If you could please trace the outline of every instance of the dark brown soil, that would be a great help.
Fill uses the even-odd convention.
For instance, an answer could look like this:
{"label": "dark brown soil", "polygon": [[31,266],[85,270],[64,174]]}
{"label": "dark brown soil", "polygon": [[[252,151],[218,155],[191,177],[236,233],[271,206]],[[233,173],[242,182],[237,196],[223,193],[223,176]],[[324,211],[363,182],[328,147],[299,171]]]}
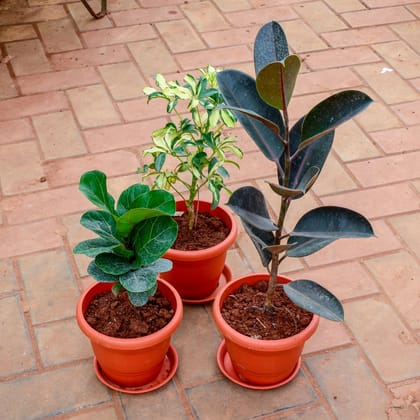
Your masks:
{"label": "dark brown soil", "polygon": [[153,296],[149,298],[149,302],[145,305],[141,307],[137,307],[131,304],[125,291],[120,292],[116,298],[111,291],[97,294],[90,303],[85,314],[85,318],[91,327],[100,332],[109,336],[123,338],[133,338],[145,336],[153,333],[163,328],[172,319],[174,312],[168,299],[161,295],[159,291]]}
{"label": "dark brown soil", "polygon": [[193,230],[189,230],[188,225],[188,217],[186,213],[181,216],[176,216],[175,219],[178,225],[178,233],[176,241],[172,247],[173,249],[189,251],[196,250],[205,249],[218,244],[224,240],[229,235],[229,229],[221,219],[208,213],[198,213],[197,224]]}
{"label": "dark brown soil", "polygon": [[226,299],[222,308],[221,313],[226,322],[237,331],[247,336],[258,339],[271,340],[286,338],[296,334],[305,328],[312,321],[313,314],[295,305],[287,296],[284,292],[283,287],[279,286],[275,290],[273,303],[272,307],[264,309],[264,305],[268,283],[265,281],[260,281],[253,285],[243,285]]}

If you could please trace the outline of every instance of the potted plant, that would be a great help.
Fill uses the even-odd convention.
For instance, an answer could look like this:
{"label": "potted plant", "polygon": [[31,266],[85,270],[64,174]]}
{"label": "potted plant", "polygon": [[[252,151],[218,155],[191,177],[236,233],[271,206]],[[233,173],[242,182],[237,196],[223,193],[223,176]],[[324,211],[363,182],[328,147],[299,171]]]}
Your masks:
{"label": "potted plant", "polygon": [[[371,103],[371,99],[362,92],[351,90],[335,94],[322,101],[290,127],[288,109],[300,65],[300,59],[289,52],[286,36],[278,22],[269,22],[261,28],[256,37],[254,51],[255,78],[237,70],[224,70],[217,75],[218,83],[226,102],[266,158],[274,164],[278,179],[277,183],[267,183],[278,197],[279,206],[275,222],[270,218],[263,192],[252,186],[246,186],[234,191],[227,204],[240,218],[246,231],[254,244],[268,273],[247,276],[234,280],[219,291],[214,302],[213,310],[215,321],[225,340],[219,349],[218,357],[219,365],[227,376],[245,386],[261,388],[278,386],[291,380],[298,371],[304,341],[313,334],[321,316],[334,321],[341,321],[344,317],[342,306],[338,299],[320,285],[308,279],[291,280],[278,274],[281,263],[286,257],[306,257],[340,238],[361,238],[374,236],[373,231],[368,219],[349,209],[331,206],[315,208],[303,215],[291,232],[285,232],[285,221],[288,211],[295,200],[303,197],[315,183],[332,146],[335,127],[357,115]],[[282,327],[282,322],[290,324]]]}
{"label": "potted plant", "polygon": [[[230,110],[218,108],[224,101],[217,87],[216,70],[209,65],[206,69],[200,69],[201,75],[197,78],[189,74],[184,77],[184,86],[176,81],[167,81],[161,74],[156,75],[156,88],[146,87],[144,91],[149,101],[162,98],[167,104],[167,113],[173,116],[173,120],[152,133],[153,147],[144,151],[144,155],[152,160],[141,169],[145,177],[154,176],[154,187],[175,191],[180,199],[177,203],[177,211],[183,214],[176,218],[179,225],[178,237],[174,245],[165,255],[174,265],[172,270],[162,276],[177,288],[183,299],[192,302],[200,302],[211,299],[211,295],[217,287],[223,271],[225,277],[231,277],[230,271],[225,265],[227,251],[237,237],[237,226],[230,212],[219,206],[220,194],[222,190],[229,192],[224,180],[229,177],[226,165],[239,166],[232,157],[242,158],[242,151],[235,145],[236,138],[224,135],[224,128],[234,128],[235,118]],[[209,191],[212,199],[211,203],[200,199],[200,194],[205,188]],[[190,118],[185,117],[183,112],[189,112]]]}
{"label": "potted plant", "polygon": [[142,393],[161,386],[171,379],[175,372],[178,360],[175,350],[170,344],[170,338],[181,322],[183,310],[181,298],[169,283],[157,278],[160,273],[171,269],[172,264],[169,260],[161,258],[174,241],[177,234],[177,225],[172,217],[175,213],[175,200],[171,193],[161,190],[150,191],[148,185],[134,184],[122,192],[117,202],[108,192],[106,175],[99,171],[88,171],[81,176],[79,190],[100,209],[85,211],[80,220],[81,225],[95,233],[98,237],[81,242],[72,251],[77,254],[84,254],[93,258],[86,271],[97,281],[84,292],[77,304],[76,316],[80,329],[90,340],[95,355],[94,364],[97,377],[109,387],[123,392]]}

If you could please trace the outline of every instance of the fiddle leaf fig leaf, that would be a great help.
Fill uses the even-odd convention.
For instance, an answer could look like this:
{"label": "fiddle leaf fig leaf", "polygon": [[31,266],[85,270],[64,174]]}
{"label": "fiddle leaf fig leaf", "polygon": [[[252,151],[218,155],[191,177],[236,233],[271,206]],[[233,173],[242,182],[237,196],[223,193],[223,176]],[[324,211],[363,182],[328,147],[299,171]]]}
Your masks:
{"label": "fiddle leaf fig leaf", "polygon": [[115,202],[113,197],[107,192],[106,175],[99,171],[95,170],[84,173],[81,177],[79,185],[79,190],[85,195],[87,199],[100,208],[106,210],[110,213],[116,215],[114,208]]}
{"label": "fiddle leaf fig leaf", "polygon": [[242,187],[232,193],[227,204],[243,221],[260,230],[267,231],[273,231],[278,229],[276,224],[274,224],[270,218],[264,196],[257,188],[250,186]]}
{"label": "fiddle leaf fig leaf", "polygon": [[135,264],[138,266],[145,266],[152,263],[158,259],[171,247],[175,240],[178,232],[178,224],[169,216],[162,216],[147,220],[147,223],[144,222],[137,225],[133,232],[133,241],[136,258]]}
{"label": "fiddle leaf fig leaf", "polygon": [[299,280],[293,281],[283,286],[286,294],[294,303],[302,308],[319,315],[327,319],[334,321],[344,321],[344,310],[339,300],[329,291],[320,285],[310,280],[303,279]]}
{"label": "fiddle leaf fig leaf", "polygon": [[87,270],[88,274],[92,276],[95,280],[102,282],[116,282],[118,281],[118,277],[119,276],[106,273],[99,268],[96,264],[95,261],[91,261],[87,268]]}
{"label": "fiddle leaf fig leaf", "polygon": [[279,128],[281,136],[284,137],[284,125],[282,116],[278,110],[270,106],[261,99],[257,91],[255,79],[245,73],[235,70],[226,70],[218,73],[217,78],[220,90],[224,98],[227,105],[231,108],[237,108],[251,112],[252,114],[247,115],[242,112],[233,111],[243,127],[247,132],[262,152],[268,159],[277,163],[284,150],[283,144],[277,135],[262,122],[257,120],[255,114],[270,122]]}
{"label": "fiddle leaf fig leaf", "polygon": [[274,62],[269,64],[260,70],[256,79],[256,84],[258,92],[262,99],[268,104],[278,109],[284,110],[287,106],[292,96],[296,80],[300,67],[300,60],[298,56],[294,55],[291,55],[285,58],[284,62]]}
{"label": "fiddle leaf fig leaf", "polygon": [[138,293],[127,291],[128,296],[131,303],[135,306],[141,306],[145,305],[148,301],[149,297],[154,295],[156,288],[143,292]]}
{"label": "fiddle leaf fig leaf", "polygon": [[135,201],[142,195],[149,192],[150,188],[146,185],[140,184],[134,184],[122,192],[118,200],[117,205],[117,211],[119,215],[120,215],[137,206],[134,205]]}
{"label": "fiddle leaf fig leaf", "polygon": [[294,229],[290,234],[288,241],[289,244],[296,243],[296,245],[287,250],[287,255],[293,257],[300,257],[309,255],[321,249],[336,240],[342,238],[366,238],[374,236],[373,230],[368,220],[360,214],[352,210],[340,207],[330,206],[325,206],[314,209],[308,212],[299,220]]}
{"label": "fiddle leaf fig leaf", "polygon": [[303,121],[302,128],[302,137],[299,149],[303,149],[341,124],[352,118],[365,109],[373,100],[363,92],[352,90],[347,90],[333,95],[316,105],[306,116]]}
{"label": "fiddle leaf fig leaf", "polygon": [[167,215],[174,216],[176,208],[175,200],[172,194],[167,191],[163,190],[153,190],[145,194],[141,195],[134,201],[133,205],[137,208],[146,207],[144,208],[159,210]]}
{"label": "fiddle leaf fig leaf", "polygon": [[114,241],[102,238],[95,238],[80,242],[74,247],[73,252],[76,254],[82,254],[86,255],[90,257],[95,257],[100,254],[103,253],[111,252],[114,248],[120,244],[116,239]]}
{"label": "fiddle leaf fig leaf", "polygon": [[82,215],[80,220],[80,224],[86,228],[94,232],[102,238],[113,242],[117,244],[120,242],[115,238],[116,224],[113,216],[107,212],[98,210],[91,210],[86,212]]}
{"label": "fiddle leaf fig leaf", "polygon": [[117,275],[117,276],[123,274],[127,272],[132,269],[132,264],[126,259],[117,255],[110,253],[103,253],[96,256],[94,261],[97,267],[104,272],[108,274]]}
{"label": "fiddle leaf fig leaf", "polygon": [[259,74],[260,70],[270,63],[278,61],[283,61],[289,54],[288,42],[287,41],[286,36],[281,26],[276,21],[271,21],[266,24],[258,31],[254,45],[254,58],[255,74]]}

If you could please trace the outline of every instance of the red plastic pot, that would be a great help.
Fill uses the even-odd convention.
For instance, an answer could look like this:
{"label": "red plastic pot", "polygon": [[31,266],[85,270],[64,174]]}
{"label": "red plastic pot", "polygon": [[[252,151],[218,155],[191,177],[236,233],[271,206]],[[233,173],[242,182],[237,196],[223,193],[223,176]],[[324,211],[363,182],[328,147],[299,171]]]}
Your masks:
{"label": "red plastic pot", "polygon": [[[305,343],[314,333],[319,323],[319,316],[314,315],[309,325],[296,335],[284,339],[274,340],[260,340],[248,337],[238,332],[228,325],[221,315],[221,309],[226,298],[243,284],[251,285],[261,280],[269,281],[269,274],[250,274],[238,278],[227,284],[217,293],[213,306],[213,316],[218,329],[225,339],[227,351],[230,357],[234,371],[242,382],[259,386],[267,386],[283,382],[289,378],[296,369]],[[279,275],[277,281],[284,284],[292,280]]]}
{"label": "red plastic pot", "polygon": [[96,294],[108,291],[112,288],[113,283],[95,283],[86,290],[79,299],[76,310],[76,318],[79,326],[83,333],[90,339],[93,351],[104,375],[112,382],[122,387],[138,387],[150,383],[156,378],[160,371],[169,348],[171,337],[180,324],[183,314],[183,308],[181,298],[174,288],[166,282],[158,279],[158,288],[165,297],[170,301],[175,313],[170,322],[162,329],[145,337],[133,338],[116,338],[105,335],[95,330],[86,322],[84,315],[91,300]]}
{"label": "red plastic pot", "polygon": [[[195,202],[195,206],[199,205],[199,211],[209,213],[221,219],[228,227],[231,230],[225,240],[218,244],[207,249],[194,251],[186,251],[170,249],[166,252],[164,257],[170,259],[173,263],[173,269],[160,275],[177,289],[182,298],[196,300],[205,298],[213,293],[218,286],[220,277],[224,268],[226,259],[227,252],[236,239],[237,235],[237,225],[233,215],[231,212],[219,206],[215,209],[211,209],[211,203],[203,201]],[[186,207],[184,201],[179,201],[176,205],[177,211],[185,211]]]}

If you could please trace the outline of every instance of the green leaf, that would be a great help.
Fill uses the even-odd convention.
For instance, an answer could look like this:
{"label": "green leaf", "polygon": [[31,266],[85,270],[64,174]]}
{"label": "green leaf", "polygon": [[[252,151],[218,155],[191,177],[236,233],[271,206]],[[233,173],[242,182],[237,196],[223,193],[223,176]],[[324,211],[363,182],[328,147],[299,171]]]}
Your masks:
{"label": "green leaf", "polygon": [[133,204],[138,197],[146,193],[151,189],[146,185],[138,184],[134,184],[122,192],[118,200],[117,205],[117,211],[119,215],[124,213],[133,208]]}
{"label": "green leaf", "polygon": [[91,261],[87,268],[87,270],[88,274],[92,276],[95,280],[102,282],[117,282],[118,280],[118,276],[106,273],[101,270],[95,263],[95,261]]}
{"label": "green leaf", "polygon": [[295,243],[297,244],[287,251],[287,255],[293,257],[303,257],[311,254],[326,246],[337,239],[344,238],[366,238],[374,236],[373,230],[369,222],[365,217],[358,213],[349,209],[331,206],[317,208],[306,213],[298,222],[294,229],[290,234],[288,241],[289,244]]}
{"label": "green leaf", "polygon": [[260,96],[266,103],[278,109],[284,110],[287,106],[292,96],[296,80],[300,67],[300,60],[298,56],[294,55],[290,55],[282,62],[274,62],[269,64],[260,70],[257,76],[256,83],[257,89]]}
{"label": "green leaf", "polygon": [[142,293],[152,289],[157,281],[157,273],[154,271],[147,268],[140,268],[134,271],[130,271],[120,276],[120,281],[122,285],[127,291],[137,293]]}
{"label": "green leaf", "polygon": [[120,243],[117,241],[113,242],[107,239],[99,238],[95,238],[80,242],[74,247],[73,252],[76,254],[82,254],[86,255],[90,257],[95,257],[99,254],[109,252],[110,252]]}
{"label": "green leaf", "polygon": [[99,171],[96,170],[84,173],[81,177],[79,185],[79,189],[86,197],[90,201],[97,206],[111,213],[111,214],[115,214],[114,205],[115,203],[113,197],[107,192],[106,179],[106,175]]}
{"label": "green leaf", "polygon": [[119,241],[115,238],[116,224],[113,216],[105,211],[95,210],[91,210],[86,212],[82,215],[80,220],[80,224],[86,228],[94,232],[101,237],[110,241],[117,245],[119,244]]}
{"label": "green leaf", "polygon": [[300,150],[304,148],[321,137],[334,129],[339,125],[349,120],[365,109],[373,100],[363,92],[352,90],[348,90],[333,95],[323,101],[314,107],[305,117],[302,126],[302,140],[299,146]]}
{"label": "green leaf", "polygon": [[278,61],[283,61],[289,54],[288,42],[287,41],[286,36],[281,26],[276,21],[271,21],[266,24],[258,31],[254,45],[254,56],[255,74],[259,74],[260,70],[270,63]]}
{"label": "green leaf", "polygon": [[103,253],[95,256],[95,263],[98,268],[104,272],[108,274],[117,275],[121,275],[127,272],[132,269],[132,264],[126,259],[120,256],[110,253]]}
{"label": "green leaf", "polygon": [[255,118],[255,115],[260,116],[265,120],[270,121],[274,127],[278,127],[281,135],[284,136],[284,125],[282,117],[279,111],[265,103],[259,96],[256,87],[256,82],[252,77],[242,72],[235,70],[226,70],[218,73],[217,78],[220,90],[227,105],[231,108],[236,108],[250,112],[249,115],[239,112],[234,111],[234,115],[238,118],[243,127],[266,157],[277,164],[279,159],[283,152],[283,145],[278,136],[269,128]]}
{"label": "green leaf", "polygon": [[265,231],[273,231],[278,229],[277,225],[271,220],[263,194],[256,188],[251,186],[246,186],[240,188],[233,192],[227,204],[242,220],[258,229]]}
{"label": "green leaf", "polygon": [[111,291],[116,298],[120,292],[120,291],[124,289],[120,282],[116,282],[112,287]]}
{"label": "green leaf", "polygon": [[147,220],[147,223],[140,223],[133,231],[133,244],[136,256],[136,264],[143,266],[149,265],[159,259],[173,244],[176,238],[178,230],[178,226],[171,216],[163,216]]}
{"label": "green leaf", "polygon": [[135,306],[142,306],[146,304],[147,303],[150,296],[153,296],[157,289],[152,289],[152,290],[145,292],[140,293],[136,293],[128,291],[128,296],[131,303]]}
{"label": "green leaf", "polygon": [[303,279],[299,280],[293,281],[283,286],[286,294],[295,304],[311,312],[333,321],[344,321],[344,310],[339,300],[329,291],[313,281]]}
{"label": "green leaf", "polygon": [[272,254],[267,248],[273,245],[275,240],[274,234],[270,231],[261,230],[249,224],[242,220],[242,223],[246,232],[250,238],[256,249],[260,257],[263,266],[267,267],[270,262],[272,258]]}
{"label": "green leaf", "polygon": [[153,190],[139,197],[132,205],[138,208],[144,208],[158,210],[162,212],[166,215],[174,216],[176,208],[175,200],[173,195],[167,191],[160,189],[158,190]]}

